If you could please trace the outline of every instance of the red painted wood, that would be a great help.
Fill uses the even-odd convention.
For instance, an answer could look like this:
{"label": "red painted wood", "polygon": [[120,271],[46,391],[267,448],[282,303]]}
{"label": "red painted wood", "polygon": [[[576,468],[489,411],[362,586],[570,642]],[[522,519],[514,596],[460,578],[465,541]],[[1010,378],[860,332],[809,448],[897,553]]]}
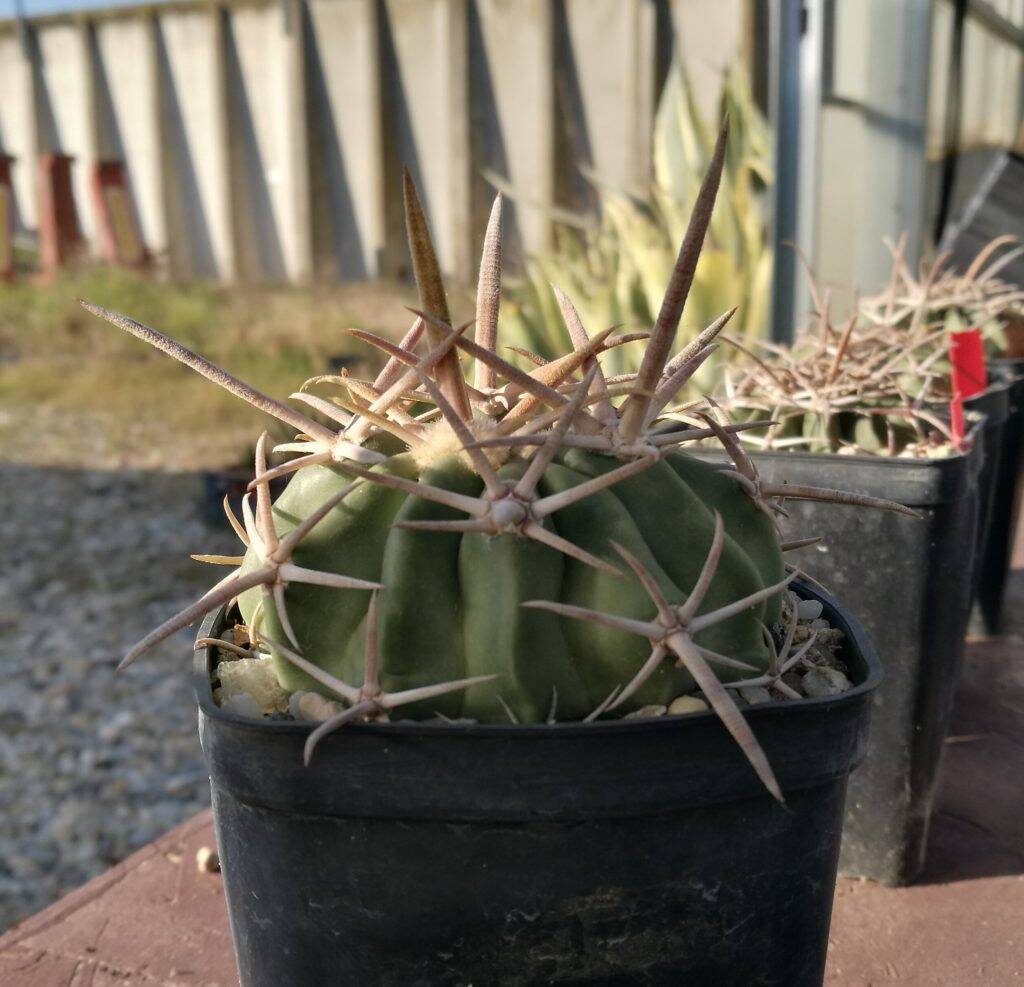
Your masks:
{"label": "red painted wood", "polygon": [[0,153],[0,280],[12,280],[14,273],[14,198],[11,177],[11,165],[14,160],[11,156]]}
{"label": "red painted wood", "polygon": [[72,157],[59,153],[40,154],[37,186],[38,204],[38,222],[41,272],[44,277],[52,276],[62,265],[72,259],[83,246],[71,178]]}
{"label": "red painted wood", "polygon": [[136,267],[143,266],[148,259],[131,198],[124,163],[120,161],[100,161],[93,166],[90,182],[90,187],[94,212],[96,216],[101,254],[108,263]]}

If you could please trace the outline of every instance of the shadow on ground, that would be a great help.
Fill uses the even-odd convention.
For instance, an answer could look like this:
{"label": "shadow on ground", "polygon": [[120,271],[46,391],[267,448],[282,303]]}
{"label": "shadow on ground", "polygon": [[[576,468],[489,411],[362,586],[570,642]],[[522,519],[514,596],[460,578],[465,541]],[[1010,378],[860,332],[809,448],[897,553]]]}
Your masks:
{"label": "shadow on ground", "polygon": [[956,986],[1014,984],[1024,979],[1024,931],[1019,920],[1024,911],[1024,590],[1024,526],[1016,533],[1015,570],[1009,582],[1003,634],[997,638],[969,642],[942,760],[925,868],[918,883],[909,888],[887,888],[868,881],[840,880],[836,892],[826,983],[832,987],[864,987],[889,981]]}

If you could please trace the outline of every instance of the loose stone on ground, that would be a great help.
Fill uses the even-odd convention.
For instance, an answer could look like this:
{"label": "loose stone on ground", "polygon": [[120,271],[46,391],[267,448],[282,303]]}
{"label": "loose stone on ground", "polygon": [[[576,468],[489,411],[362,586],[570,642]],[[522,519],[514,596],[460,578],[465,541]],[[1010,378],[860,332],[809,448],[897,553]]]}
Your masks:
{"label": "loose stone on ground", "polygon": [[0,552],[8,564],[0,569],[0,803],[0,930],[34,912],[191,816],[209,802],[208,782],[199,747],[189,673],[193,631],[180,632],[126,672],[115,675],[115,666],[126,648],[206,589],[220,574],[187,558],[189,551],[235,552],[238,544],[230,532],[212,531],[203,524],[198,511],[199,482],[196,475],[64,469],[2,464],[0,475],[5,510],[0,525]]}

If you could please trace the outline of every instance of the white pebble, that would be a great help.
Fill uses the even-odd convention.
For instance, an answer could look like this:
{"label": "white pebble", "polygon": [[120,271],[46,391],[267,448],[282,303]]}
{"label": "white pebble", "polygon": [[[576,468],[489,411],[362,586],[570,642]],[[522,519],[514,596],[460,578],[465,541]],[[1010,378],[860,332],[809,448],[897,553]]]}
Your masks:
{"label": "white pebble", "polygon": [[624,716],[623,719],[636,719],[656,717],[665,715],[667,711],[667,707],[663,705],[652,705],[644,706]]}
{"label": "white pebble", "polygon": [[801,683],[806,696],[819,698],[836,695],[844,692],[851,688],[851,682],[843,673],[836,669],[828,667],[816,667],[806,672]]}
{"label": "white pebble", "polygon": [[[315,692],[300,692],[293,695],[290,707],[296,719],[308,722],[321,723],[342,712],[345,707],[339,703],[327,699]],[[295,696],[299,697],[295,701]]]}
{"label": "white pebble", "polygon": [[684,695],[674,699],[668,708],[668,715],[682,715],[699,712],[707,711],[709,707],[705,701],[695,696]]}
{"label": "white pebble", "polygon": [[221,708],[236,715],[257,719],[262,719],[263,711],[253,696],[245,691],[228,696],[221,701]]}
{"label": "white pebble", "polygon": [[288,711],[288,696],[281,687],[277,679],[272,658],[267,656],[258,658],[242,658],[230,662],[218,664],[216,673],[221,683],[219,694],[223,702],[235,694],[246,693],[250,695],[264,714]]}
{"label": "white pebble", "polygon": [[215,873],[220,871],[220,864],[218,852],[207,846],[201,846],[197,852],[196,857],[196,863],[198,871],[205,873]]}
{"label": "white pebble", "polygon": [[823,606],[820,601],[809,599],[800,600],[797,606],[797,613],[798,619],[811,621],[820,618],[823,611]]}
{"label": "white pebble", "polygon": [[772,701],[772,697],[769,691],[765,688],[761,686],[750,686],[737,689],[741,696],[747,703],[753,705]]}

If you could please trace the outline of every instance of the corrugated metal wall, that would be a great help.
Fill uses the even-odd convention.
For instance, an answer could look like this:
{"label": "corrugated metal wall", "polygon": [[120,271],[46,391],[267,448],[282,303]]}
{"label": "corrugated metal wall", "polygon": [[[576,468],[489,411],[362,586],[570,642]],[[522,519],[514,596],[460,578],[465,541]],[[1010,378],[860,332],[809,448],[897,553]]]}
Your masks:
{"label": "corrugated metal wall", "polygon": [[[585,208],[593,195],[577,166],[586,165],[615,186],[641,185],[648,175],[651,125],[660,83],[673,49],[681,54],[705,110],[713,107],[725,66],[757,47],[761,69],[768,43],[751,35],[755,12],[789,0],[230,0],[218,4],[176,3],[31,19],[24,38],[13,23],[0,23],[0,151],[14,156],[15,218],[23,231],[36,227],[35,162],[38,154],[55,149],[70,154],[80,223],[95,250],[95,226],[87,180],[95,161],[124,160],[146,246],[178,277],[260,281],[357,280],[400,271],[404,258],[399,168],[407,164],[420,186],[447,272],[469,281],[493,190],[484,176],[497,173],[533,202]],[[953,3],[949,0],[825,0],[807,8],[831,18],[821,69],[827,77],[817,124],[818,166],[813,176],[799,176],[814,267],[839,292],[880,287],[889,262],[880,238],[910,231],[912,256],[927,246],[929,162],[942,150]],[[971,15],[964,32],[961,146],[1015,143],[1023,98],[1021,52]],[[520,202],[508,208],[510,255],[548,245],[549,216]],[[1013,25],[1024,26],[1024,0],[994,0],[989,6]]]}
{"label": "corrugated metal wall", "polygon": [[[13,155],[16,214],[22,230],[35,228],[35,161],[38,154],[56,150],[74,156],[73,182],[82,233],[94,244],[96,223],[89,194],[90,171],[97,160],[123,160],[145,244],[179,277],[300,282],[315,277],[355,280],[396,271],[404,258],[399,169],[407,164],[419,184],[446,270],[469,279],[492,192],[481,174],[492,170],[537,202],[584,205],[588,191],[575,166],[583,162],[612,184],[633,187],[648,178],[652,116],[672,46],[680,44],[705,107],[713,105],[723,70],[742,48],[744,0],[395,0],[237,0],[223,5],[188,3],[98,11],[29,21],[25,38],[9,23],[0,26],[0,151]],[[549,221],[541,211],[513,206],[510,240],[523,249],[538,249],[548,243]]]}

